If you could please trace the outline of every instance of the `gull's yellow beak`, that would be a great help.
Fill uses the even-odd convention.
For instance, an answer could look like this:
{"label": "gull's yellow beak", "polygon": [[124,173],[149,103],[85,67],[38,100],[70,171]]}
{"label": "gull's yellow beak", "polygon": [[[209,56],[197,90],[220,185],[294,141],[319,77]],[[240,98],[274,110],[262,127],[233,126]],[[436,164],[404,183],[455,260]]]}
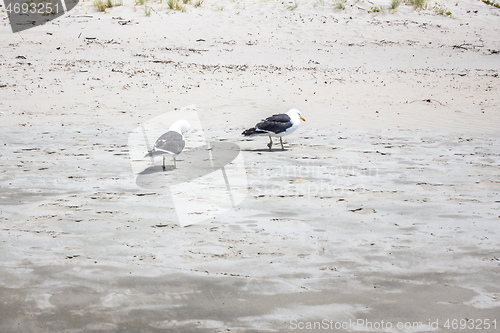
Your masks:
{"label": "gull's yellow beak", "polygon": [[305,121],[307,120],[303,117],[300,117],[301,120]]}

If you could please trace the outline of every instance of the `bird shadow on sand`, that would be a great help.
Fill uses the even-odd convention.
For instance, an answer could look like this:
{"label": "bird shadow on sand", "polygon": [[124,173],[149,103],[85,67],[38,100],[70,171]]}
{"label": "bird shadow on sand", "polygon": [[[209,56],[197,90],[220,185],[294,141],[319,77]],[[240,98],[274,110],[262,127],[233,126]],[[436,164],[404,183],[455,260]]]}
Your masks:
{"label": "bird shadow on sand", "polygon": [[210,142],[210,145],[206,145],[183,151],[181,159],[177,159],[177,169],[172,165],[165,165],[165,171],[161,165],[152,165],[146,168],[137,174],[136,181],[137,185],[144,188],[160,188],[174,185],[190,181],[209,174],[222,168],[233,161],[239,155],[240,149],[236,144],[224,142]]}
{"label": "bird shadow on sand", "polygon": [[148,175],[161,172],[167,172],[175,170],[174,166],[173,165],[169,165],[165,166],[165,170],[162,166],[159,165],[155,165],[157,166],[152,166],[145,169],[138,174],[139,175]]}
{"label": "bird shadow on sand", "polygon": [[289,150],[285,148],[283,151],[281,148],[274,148],[270,150],[267,148],[263,148],[261,149],[243,149],[240,151],[247,152],[266,152],[270,153],[275,152],[281,152]]}

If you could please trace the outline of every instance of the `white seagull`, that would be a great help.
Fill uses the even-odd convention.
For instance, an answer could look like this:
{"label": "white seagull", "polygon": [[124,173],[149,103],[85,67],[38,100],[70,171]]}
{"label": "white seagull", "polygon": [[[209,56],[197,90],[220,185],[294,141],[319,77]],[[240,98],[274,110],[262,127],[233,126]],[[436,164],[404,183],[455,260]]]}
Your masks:
{"label": "white seagull", "polygon": [[279,137],[282,149],[284,150],[282,139],[283,136],[290,134],[296,130],[300,124],[300,120],[306,121],[306,119],[302,116],[300,111],[296,109],[292,109],[286,113],[282,114],[277,114],[267,118],[256,125],[252,128],[246,130],[241,134],[245,136],[265,135],[269,136],[270,140],[268,144],[269,150],[271,150],[273,142],[272,141],[272,137]]}
{"label": "white seagull", "polygon": [[169,154],[173,155],[174,167],[176,169],[176,155],[181,153],[185,146],[185,142],[183,134],[190,129],[190,124],[185,120],[179,120],[172,124],[168,131],[159,137],[155,143],[152,150],[150,150],[146,156],[150,156],[163,155],[163,168],[165,171],[165,154]]}

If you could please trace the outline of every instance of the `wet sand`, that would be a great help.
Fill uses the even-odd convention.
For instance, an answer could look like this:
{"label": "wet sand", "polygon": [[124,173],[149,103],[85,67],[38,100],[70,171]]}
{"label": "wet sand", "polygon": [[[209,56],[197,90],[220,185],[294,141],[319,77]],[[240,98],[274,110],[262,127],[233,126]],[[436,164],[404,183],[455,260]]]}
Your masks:
{"label": "wet sand", "polygon": [[[360,2],[341,11],[330,3],[300,3],[292,12],[279,2],[206,2],[199,9],[189,5],[187,12],[168,11],[165,5],[148,16],[131,2],[99,14],[88,1],[54,22],[13,35],[3,19],[0,61],[0,118],[2,126],[0,158],[0,276],[0,331],[5,332],[317,332],[454,332],[452,324],[465,320],[476,328],[486,328],[486,322],[500,324],[498,309],[500,188],[499,33],[499,9],[474,1],[443,2],[453,14],[452,18],[402,5],[397,12],[369,13],[371,2]],[[195,104],[207,141],[237,144],[244,162],[247,185],[245,199],[224,214],[181,228],[172,198],[162,189],[139,186],[130,156],[129,136],[132,131],[154,117]],[[284,138],[286,150],[266,148],[267,138],[243,139],[241,132],[265,117],[294,107],[300,110],[307,120],[294,134]],[[177,160],[181,171],[196,165],[187,149]]]}

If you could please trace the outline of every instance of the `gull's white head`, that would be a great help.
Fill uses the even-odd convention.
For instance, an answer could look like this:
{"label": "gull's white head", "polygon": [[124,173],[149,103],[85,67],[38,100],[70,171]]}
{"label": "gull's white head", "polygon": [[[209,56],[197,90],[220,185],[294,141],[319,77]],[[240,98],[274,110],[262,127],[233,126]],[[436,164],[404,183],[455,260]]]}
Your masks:
{"label": "gull's white head", "polygon": [[296,109],[292,109],[287,112],[287,113],[292,119],[292,117],[298,120],[306,121],[306,119],[302,116],[300,111]]}
{"label": "gull's white head", "polygon": [[185,133],[190,130],[190,125],[188,121],[184,120],[179,120],[174,123],[173,123],[169,129],[170,131],[174,131],[179,133],[183,135]]}

